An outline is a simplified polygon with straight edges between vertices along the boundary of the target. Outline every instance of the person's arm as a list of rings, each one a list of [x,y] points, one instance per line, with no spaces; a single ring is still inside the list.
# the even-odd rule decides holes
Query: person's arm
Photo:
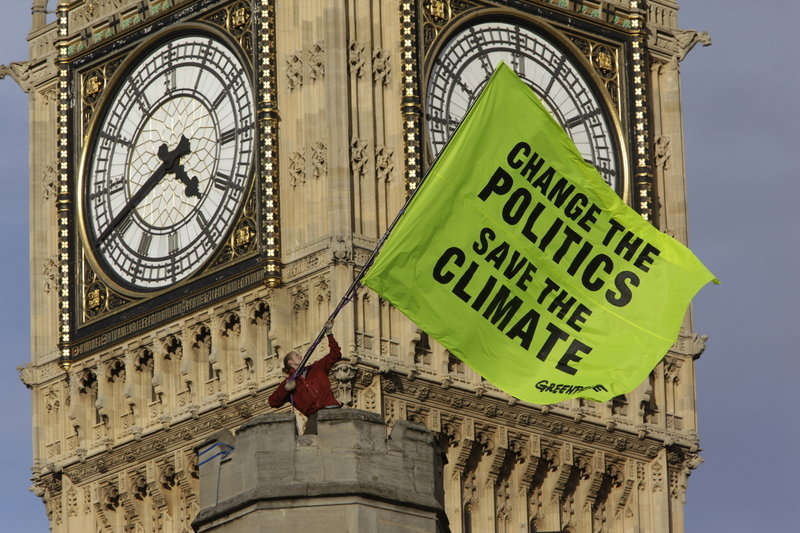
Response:
[[[278,408],[288,401],[288,399],[290,392],[286,387],[288,377],[282,381],[273,393],[269,396],[268,401],[269,405],[274,408]]]
[[[328,334],[329,352],[326,356],[321,359],[322,364],[326,373],[329,372],[333,365],[341,359],[342,355],[340,347],[332,334]]]

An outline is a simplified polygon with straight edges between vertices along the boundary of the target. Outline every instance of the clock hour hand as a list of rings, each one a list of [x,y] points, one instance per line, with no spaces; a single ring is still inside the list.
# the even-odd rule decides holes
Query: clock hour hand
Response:
[[[184,192],[187,197],[193,197],[200,198],[201,196],[199,189],[199,182],[196,176],[190,178],[185,171],[182,165],[176,165],[174,169],[175,176],[186,186]]]
[[[153,189],[167,173],[176,172],[175,166],[179,159],[190,152],[190,146],[189,141],[183,134],[175,150],[170,151],[167,144],[163,143],[159,148],[157,154],[162,163],[135,194],[131,197],[125,205],[117,214],[107,227],[102,231],[98,237],[98,245],[102,243],[108,236]],[[183,171],[182,167],[178,163],[178,167]]]
[[[178,163],[178,159],[172,159],[171,166],[166,172],[173,172],[178,179],[184,184],[185,188],[184,192],[187,197],[201,197],[199,190],[199,182],[196,176],[189,178],[182,165]],[[158,152],[159,157],[167,165],[168,159],[175,152],[180,152],[178,158],[189,153],[190,151],[189,140],[184,136],[182,136],[178,146],[174,152],[168,152],[166,144],[162,144]]]

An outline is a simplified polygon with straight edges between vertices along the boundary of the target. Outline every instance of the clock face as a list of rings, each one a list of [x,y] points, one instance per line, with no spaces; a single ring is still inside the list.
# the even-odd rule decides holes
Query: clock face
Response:
[[[176,37],[152,49],[126,71],[117,87],[109,95],[98,115],[86,155],[82,205],[87,237],[102,270],[123,288],[135,291],[161,290],[192,275],[210,258],[226,237],[238,214],[251,176],[254,157],[254,110],[252,89],[242,62],[226,44],[212,36],[200,34]]]
[[[572,138],[584,159],[595,166],[608,184],[617,190],[620,184],[621,163],[610,116],[593,87],[575,61],[560,48],[532,29],[503,21],[479,22],[460,30],[444,46],[435,59],[428,82],[426,108],[430,147],[433,156],[438,155],[466,113],[500,61],[504,61],[534,90],[554,117]]]

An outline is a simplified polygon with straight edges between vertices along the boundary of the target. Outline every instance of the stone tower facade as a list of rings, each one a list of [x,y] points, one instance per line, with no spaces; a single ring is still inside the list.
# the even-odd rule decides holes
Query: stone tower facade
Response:
[[[281,378],[280,358],[289,350],[305,351],[432,160],[435,151],[428,139],[438,120],[428,90],[429,73],[451,37],[470,25],[500,21],[546,34],[580,69],[612,123],[617,192],[655,226],[685,242],[687,234],[679,65],[686,53],[708,35],[678,29],[676,0],[297,0],[33,0],[29,60],[2,67],[30,94],[31,356],[20,376],[33,395],[34,483],[55,532],[117,531],[186,532],[200,510],[196,446],[223,428],[232,431],[269,410],[265,399]],[[388,432],[405,420],[428,427],[446,454],[444,506],[452,531],[683,532],[683,500],[689,472],[700,463],[696,420],[694,362],[705,346],[687,316],[679,339],[640,388],[605,404],[576,400],[545,407],[517,401],[483,380],[375,294],[363,289],[339,315],[334,328],[345,358],[331,373],[335,391],[345,405],[381,415]],[[160,139],[141,156],[165,184],[199,177],[203,191],[222,190],[224,227],[189,235],[211,254],[199,262],[179,258],[183,237],[166,237],[144,223],[139,199],[124,195],[130,213],[102,223],[103,197],[113,208],[120,178],[130,191],[142,186],[121,169],[143,164],[131,154],[144,145],[143,123],[164,115],[160,128],[148,131]],[[194,101],[210,134],[191,134],[178,104]],[[218,54],[193,62],[195,49],[182,38],[204,38]],[[209,202],[210,192],[191,194],[157,189],[159,197]],[[204,175],[202,169],[235,157],[243,169]],[[185,91],[169,105],[148,93],[156,81],[167,91]],[[172,258],[163,269],[148,257],[159,242]],[[209,222],[209,217],[188,208],[185,217],[167,224]],[[136,222],[137,239],[123,252],[126,231]],[[116,126],[115,113],[127,117],[134,131]],[[222,89],[199,91],[200,81]],[[221,125],[235,115],[235,127]]]
[[[402,533],[418,532],[441,533],[447,531],[442,482],[442,458],[431,432],[422,426],[403,420],[397,422],[388,436],[380,414],[353,409],[320,411],[317,432],[296,436],[294,415],[283,413],[258,416],[241,426],[235,438],[225,430],[199,446],[200,468],[200,513],[193,524],[199,533],[244,533],[285,530]]]

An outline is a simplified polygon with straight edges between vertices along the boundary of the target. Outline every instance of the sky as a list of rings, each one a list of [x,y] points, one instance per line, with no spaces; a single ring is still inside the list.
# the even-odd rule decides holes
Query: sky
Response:
[[[705,287],[693,301],[694,330],[709,337],[707,349],[696,364],[701,453],[705,461],[689,478],[686,508],[686,533],[724,532],[733,533],[779,530],[796,523],[796,511],[800,503],[800,464],[796,452],[800,438],[800,401],[795,394],[800,367],[800,314],[798,310],[800,259],[796,203],[800,192],[800,95],[800,66],[792,39],[800,24],[800,2],[789,0],[758,2],[739,0],[682,0],[678,26],[710,33],[713,44],[709,47],[696,46],[681,64],[689,208],[690,246],[723,283]],[[0,207],[0,334],[5,348],[0,354],[0,402],[6,417],[0,427],[0,532],[48,532],[43,504],[29,491],[31,462],[30,393],[20,382],[16,368],[29,360],[28,171],[27,98],[11,79],[0,80]],[[2,0],[0,7],[0,65],[27,59],[30,0]]]

